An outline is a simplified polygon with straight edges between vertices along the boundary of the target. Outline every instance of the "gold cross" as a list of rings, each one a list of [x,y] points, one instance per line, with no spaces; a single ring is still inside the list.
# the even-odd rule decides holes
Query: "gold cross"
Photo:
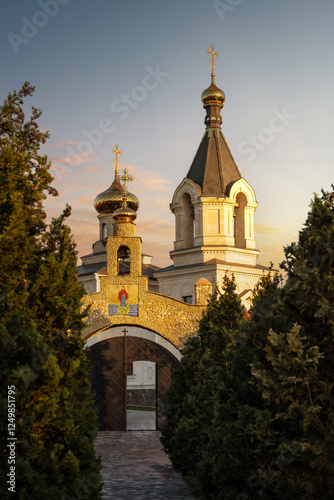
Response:
[[[123,170],[123,176],[119,179],[123,182],[124,190],[124,196],[126,195],[127,191],[127,182],[135,180],[133,176],[128,174],[128,170],[126,169]]]
[[[116,166],[115,173],[118,174],[118,166],[120,162],[119,161],[119,156],[117,156],[122,154],[122,152],[118,149],[119,147],[117,143],[115,147],[111,151],[116,154],[116,156],[114,162]]]
[[[210,54],[211,54],[210,65],[212,68],[212,72],[211,76],[214,77],[215,75],[214,69],[216,65],[215,56],[218,57],[219,55],[219,53],[214,51],[215,48],[213,44],[211,46],[211,50],[209,49],[207,49],[207,53]]]

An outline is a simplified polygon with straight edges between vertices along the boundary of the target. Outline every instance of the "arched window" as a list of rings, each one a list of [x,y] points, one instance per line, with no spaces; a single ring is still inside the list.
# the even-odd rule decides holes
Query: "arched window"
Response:
[[[191,202],[191,198],[188,193],[184,193],[181,199],[181,204],[183,209],[182,216],[183,222],[182,226],[183,232],[183,248],[192,248],[194,245],[194,210]]]
[[[120,246],[117,253],[118,271],[118,275],[125,275],[130,274],[130,267],[131,261],[130,257],[131,255],[129,248],[125,246]]]
[[[107,224],[103,223],[102,226],[102,240],[108,239],[107,238]]]
[[[245,224],[245,208],[247,204],[247,199],[244,193],[239,193],[236,198],[236,201],[238,205],[235,210],[235,218],[234,222],[235,230],[235,247],[240,248],[246,248]]]

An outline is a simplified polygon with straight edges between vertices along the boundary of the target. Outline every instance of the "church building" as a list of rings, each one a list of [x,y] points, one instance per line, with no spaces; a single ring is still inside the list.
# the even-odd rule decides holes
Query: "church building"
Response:
[[[170,208],[175,217],[175,236],[174,247],[170,254],[173,264],[162,269],[151,264],[152,255],[141,255],[142,274],[148,277],[148,290],[172,297],[190,304],[195,304],[195,284],[201,279],[206,279],[211,283],[214,291],[216,287],[220,288],[225,272],[235,275],[238,292],[247,311],[251,304],[252,290],[267,267],[256,264],[259,255],[254,238],[254,213],[258,205],[254,190],[241,175],[223,134],[221,112],[225,99],[225,93],[215,84],[215,58],[217,54],[212,46],[208,52],[211,56],[212,73],[210,86],[202,92],[201,99],[206,113],[204,134],[188,172],[175,191],[171,201]],[[106,245],[108,236],[113,237],[114,220],[113,213],[122,206],[124,183],[133,179],[127,172],[121,177],[118,170],[121,152],[117,145],[112,151],[116,156],[115,178],[110,187],[96,196],[94,203],[99,222],[99,240],[94,243],[91,254],[81,257],[83,265],[78,268],[79,278],[88,293],[98,292],[100,288],[100,277],[106,275],[107,257]],[[127,191],[127,206],[137,212],[139,205],[138,198],[132,193]],[[123,274],[127,269],[127,259],[124,254],[121,266]]]
[[[152,265],[150,255],[142,254],[140,236],[136,235],[135,222],[139,205],[139,199],[128,190],[128,183],[134,179],[126,169],[119,175],[121,152],[117,144],[112,151],[115,155],[115,177],[110,187],[96,196],[94,203],[99,223],[99,238],[93,245],[91,254],[81,257],[82,265],[78,267],[79,279],[88,293],[83,297],[84,306],[90,308],[83,335],[88,347],[92,366],[92,384],[100,415],[99,427],[103,430],[127,430],[127,386],[131,386],[132,393],[145,390],[146,384],[156,386],[156,429],[163,423],[163,394],[170,384],[173,370],[178,366],[185,339],[197,332],[200,319],[205,311],[209,297],[221,285],[226,272],[235,276],[237,291],[246,311],[251,307],[252,290],[262,275],[272,271],[256,263],[259,255],[254,238],[254,213],[258,205],[253,188],[241,175],[222,132],[221,112],[225,99],[224,92],[216,86],[214,73],[216,52],[213,45],[208,52],[211,57],[211,84],[202,94],[201,98],[205,112],[205,131],[190,168],[185,168],[186,175],[175,190],[170,206],[175,218],[175,242],[170,254],[172,265],[162,268]],[[140,366],[147,361],[151,376],[146,375],[141,367],[142,376],[136,386],[133,366]],[[151,374],[155,365],[155,376]]]

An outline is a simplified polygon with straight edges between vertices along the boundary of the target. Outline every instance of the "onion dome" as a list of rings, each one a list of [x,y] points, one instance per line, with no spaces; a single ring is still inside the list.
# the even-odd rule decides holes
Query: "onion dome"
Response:
[[[118,209],[122,207],[123,201],[123,195],[124,189],[122,184],[121,184],[119,175],[117,173],[113,182],[109,188],[105,191],[97,195],[94,201],[94,206],[96,210],[100,215],[111,214],[111,215]],[[139,200],[133,193],[129,192],[127,194],[127,203],[129,208],[135,211],[137,211],[139,207]]]
[[[115,177],[113,182],[109,188],[101,193],[97,195],[94,201],[94,206],[97,212],[101,215],[113,214],[116,210],[122,207],[123,203],[123,199],[125,187],[120,181],[124,179],[119,176],[118,170],[119,160],[119,154],[123,153],[118,149],[118,145],[116,145],[112,152],[116,153],[115,164],[116,165],[115,172]],[[131,192],[127,192],[127,203],[128,207],[132,210],[137,211],[139,207],[139,201],[137,197]]]
[[[130,208],[129,208],[128,204],[129,200],[128,199],[128,195],[131,193],[126,193],[123,197],[122,206],[119,208],[113,213],[113,217],[116,223],[125,222],[131,222],[131,223],[136,219],[137,215],[136,216],[136,211]]]
[[[212,81],[210,86],[202,92],[201,99],[203,103],[204,107],[205,106],[212,104],[218,104],[222,106],[223,106],[225,99],[225,95],[223,91],[215,85],[215,81],[214,77],[212,77]]]

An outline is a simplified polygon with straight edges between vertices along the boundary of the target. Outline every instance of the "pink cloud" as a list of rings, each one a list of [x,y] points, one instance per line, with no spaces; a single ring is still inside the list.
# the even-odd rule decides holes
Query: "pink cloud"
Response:
[[[93,173],[100,172],[101,170],[101,168],[88,166],[83,169],[86,171],[88,171]]]
[[[63,147],[67,145],[72,145],[76,144],[76,141],[70,140],[63,140],[65,141],[56,142],[58,143],[48,144],[49,149],[50,148],[59,148]]]
[[[124,165],[124,168],[128,168],[130,175],[131,173],[135,177],[134,181],[136,185],[139,184],[140,188],[144,188],[144,192],[147,192],[148,190],[161,191],[172,193],[171,185],[171,181],[166,180],[155,173],[144,170],[142,167],[130,165]],[[121,169],[123,171],[123,164]]]
[[[71,167],[77,166],[88,162],[97,161],[97,158],[92,157],[92,155],[93,151],[86,151],[88,152],[78,153],[71,155],[65,156],[60,159],[59,162],[69,165]]]

